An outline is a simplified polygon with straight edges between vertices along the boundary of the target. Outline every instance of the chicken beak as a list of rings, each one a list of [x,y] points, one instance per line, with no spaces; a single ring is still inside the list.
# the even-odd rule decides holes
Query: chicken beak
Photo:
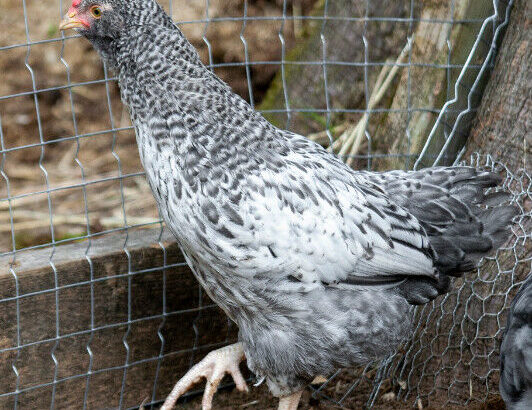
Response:
[[[69,11],[62,21],[61,22],[59,26],[59,30],[64,30],[76,28],[85,28],[86,24],[84,24],[81,20],[77,18],[77,14],[73,11]]]

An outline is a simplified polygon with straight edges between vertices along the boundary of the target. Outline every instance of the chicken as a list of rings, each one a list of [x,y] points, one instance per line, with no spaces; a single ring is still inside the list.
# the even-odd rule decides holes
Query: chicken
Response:
[[[509,410],[523,410],[532,409],[532,276],[530,273],[512,302],[508,316],[506,328],[500,350],[501,363],[500,392]]]
[[[280,397],[279,409],[296,409],[304,387],[317,376],[327,376],[337,368],[361,364],[386,356],[412,334],[413,305],[426,303],[449,289],[450,278],[473,268],[481,257],[495,250],[508,236],[514,207],[500,205],[506,197],[485,193],[486,188],[497,186],[501,179],[493,173],[468,167],[435,168],[412,172],[395,171],[385,173],[355,172],[322,147],[300,135],[274,127],[203,64],[196,51],[162,8],[153,0],[74,0],[60,29],[74,28],[91,42],[106,63],[117,72],[123,101],[128,107],[136,132],[140,157],[161,214],[181,248],[187,262],[205,291],[239,327],[239,342],[211,353],[178,382],[162,408],[172,408],[178,397],[201,378],[207,379],[202,408],[210,410],[213,395],[224,373],[231,373],[239,390],[248,389],[238,367],[242,359],[259,380],[265,380],[273,395]]]

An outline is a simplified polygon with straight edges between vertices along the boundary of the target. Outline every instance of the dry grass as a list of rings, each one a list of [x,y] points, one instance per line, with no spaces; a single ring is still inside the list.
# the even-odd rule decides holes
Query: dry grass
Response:
[[[137,174],[142,171],[133,131],[128,116],[121,103],[116,82],[103,82],[111,73],[105,73],[98,57],[86,40],[72,36],[63,41],[52,41],[62,36],[57,29],[61,14],[58,0],[26,1],[28,28],[26,32],[23,4],[20,0],[0,0],[0,48],[19,44],[23,46],[0,50],[0,119],[3,155],[0,161],[0,252],[71,238],[77,238],[123,226],[150,223],[158,220],[156,207],[143,176]],[[272,61],[280,58],[281,43],[278,36],[282,21],[248,21],[244,30],[241,21],[223,21],[207,24],[203,22],[182,24],[181,28],[199,51],[204,62],[209,63],[209,44],[213,63],[235,63],[245,61],[243,36],[248,46],[249,61]],[[174,3],[173,18],[187,22],[205,19],[205,0]],[[251,71],[255,101],[259,101],[278,68],[274,65],[255,65]],[[249,98],[245,67],[219,67],[215,71],[245,98]],[[210,1],[209,18],[244,16],[243,2],[239,0]],[[249,1],[247,16],[281,16],[283,1]],[[308,13],[314,0],[293,1],[297,13]],[[283,33],[289,47],[294,41],[294,23],[284,25]],[[37,43],[26,47],[27,42]],[[16,94],[20,96],[1,99]]]
[[[342,157],[348,156],[346,162],[349,166],[353,166],[355,161],[355,155],[359,154],[364,147],[367,152],[367,140],[364,140],[369,121],[369,113],[364,113],[360,119],[353,125],[348,122],[346,122],[335,127],[329,132],[332,136],[337,135],[337,137],[330,146],[328,150],[333,151]],[[373,87],[373,91],[369,97],[368,110],[374,109],[388,92],[391,85],[400,69],[400,65],[404,62],[411,48],[411,41],[409,41],[403,49],[393,65],[384,65],[378,75],[375,83]],[[317,133],[308,135],[308,138],[324,145],[328,145],[329,141],[329,136],[327,131]],[[365,142],[366,147],[363,146]]]

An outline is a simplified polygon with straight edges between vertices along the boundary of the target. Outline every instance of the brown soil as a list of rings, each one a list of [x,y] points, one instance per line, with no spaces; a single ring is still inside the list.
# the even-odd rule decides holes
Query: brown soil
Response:
[[[505,410],[505,405],[499,395],[493,395],[484,403],[473,401],[468,406],[449,405],[444,395],[431,399],[430,403],[422,401],[420,406],[414,399],[406,400],[397,399],[396,396],[380,394],[377,398],[372,408],[376,410],[394,410],[415,408],[421,410],[434,410],[438,409],[455,410]],[[278,399],[272,396],[268,390],[267,386],[263,384],[259,388],[249,384],[249,393],[240,392],[233,387],[220,389],[214,397],[213,404],[213,409],[218,410],[246,409],[265,410],[277,410]],[[339,405],[338,403],[344,392],[336,392],[336,386],[341,385],[343,381],[339,380],[329,388],[324,389],[323,396],[318,395],[313,397],[312,391],[309,387],[304,392],[298,409],[319,410],[350,409],[364,409],[370,392],[369,385],[353,390]],[[201,409],[201,391],[193,396],[181,401],[176,408],[186,410]],[[348,385],[352,384],[352,380],[343,380]]]

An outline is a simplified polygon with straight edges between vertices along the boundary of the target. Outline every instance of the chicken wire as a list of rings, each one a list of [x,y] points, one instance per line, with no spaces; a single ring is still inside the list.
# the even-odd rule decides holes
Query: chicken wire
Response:
[[[0,306],[16,310],[16,333],[0,344],[0,359],[13,382],[0,395],[0,401],[17,408],[38,389],[50,389],[50,407],[59,406],[56,391],[71,380],[85,380],[79,402],[87,406],[92,379],[101,373],[120,372],[122,376],[116,405],[121,408],[135,404],[127,394],[127,373],[148,362],[156,365],[150,404],[163,398],[158,386],[162,361],[183,352],[197,352],[235,340],[229,322],[224,337],[214,346],[202,345],[203,320],[214,307],[199,290],[196,305],[185,311],[171,308],[165,289],[168,271],[183,264],[166,260],[168,244],[137,157],[133,130],[119,101],[115,77],[75,35],[58,34],[56,27],[68,4],[63,1],[4,0],[1,4],[3,37],[0,43],[0,68],[5,78],[0,84],[0,141],[1,155],[0,222],[4,238],[0,245],[0,257],[9,260],[8,274],[13,282],[14,294],[0,294]],[[450,0],[436,12],[423,14],[426,6],[417,0],[315,1],[193,1],[177,5],[176,1],[163,3],[200,52],[205,62],[259,110],[279,125],[305,134],[326,146],[351,135],[351,148],[335,150],[354,166],[370,169],[407,168],[454,162],[462,157],[466,137],[495,55],[498,36],[508,21],[511,2],[484,2],[483,9],[455,17],[466,1]],[[511,172],[489,158],[471,158],[475,164],[505,169],[506,183],[522,211],[509,246],[486,260],[476,273],[456,281],[452,293],[415,311],[419,324],[411,341],[382,363],[337,372],[319,387],[313,387],[313,396],[344,407],[372,406],[386,394],[419,406],[429,403],[466,405],[473,401],[486,401],[497,388],[499,339],[504,325],[504,316],[513,292],[530,269],[530,176],[523,171]],[[68,286],[90,286],[90,324],[73,332],[62,327],[60,292],[65,289],[54,262],[58,246],[77,241],[91,270],[88,280]],[[148,228],[164,256],[160,265],[148,270],[162,272],[162,309],[149,317],[134,317],[132,289],[134,278],[148,271],[135,269],[136,261],[130,250],[132,232]],[[119,233],[128,262],[127,272],[99,279],[93,276],[94,240],[108,233]],[[98,282],[124,280],[128,308],[119,321],[99,322],[94,312]],[[38,249],[49,249],[49,264],[55,275],[49,288],[26,291],[20,284],[19,262]],[[34,335],[21,324],[21,307],[28,299],[50,293],[52,334]],[[121,363],[96,368],[97,353],[93,344],[99,333],[111,328],[123,330],[124,359]],[[66,376],[61,374],[61,359],[57,353],[63,344],[76,336],[85,336],[86,367]],[[163,330],[168,317],[179,317],[194,314],[192,345],[172,350]],[[158,321],[152,337],[159,345],[158,353],[136,360],[129,345],[136,323]],[[51,359],[50,374],[41,380],[25,381],[21,370],[30,351],[43,346]],[[415,106],[416,83],[443,72],[439,100]],[[375,125],[388,116],[401,118],[398,138],[389,146],[378,146],[382,135]],[[420,32],[439,35],[445,51],[426,55],[413,51],[429,45],[417,36]],[[423,119],[431,124],[429,136],[419,155],[413,148],[415,124]],[[399,102],[385,86],[377,87],[381,75],[391,84],[404,83],[404,99]],[[458,53],[453,28],[463,28],[469,37],[466,52]],[[275,100],[275,83],[281,98]],[[305,47],[314,36],[318,41]]]
[[[502,187],[511,193],[511,202],[519,206],[520,214],[514,221],[513,234],[504,246],[500,248],[494,256],[484,258],[475,271],[455,280],[449,293],[415,310],[415,329],[412,339],[386,360],[353,370],[340,370],[314,391],[313,395],[333,401],[340,405],[349,403],[358,386],[364,391],[363,401],[357,404],[372,407],[379,395],[403,400],[418,407],[470,406],[475,403],[486,403],[498,395],[499,362],[499,348],[509,307],[513,297],[531,270],[532,262],[531,231],[532,180],[524,168],[513,174],[501,163],[495,161],[490,157],[476,154],[461,164],[487,168],[500,173],[505,177]],[[334,398],[327,395],[326,390],[335,392]]]

